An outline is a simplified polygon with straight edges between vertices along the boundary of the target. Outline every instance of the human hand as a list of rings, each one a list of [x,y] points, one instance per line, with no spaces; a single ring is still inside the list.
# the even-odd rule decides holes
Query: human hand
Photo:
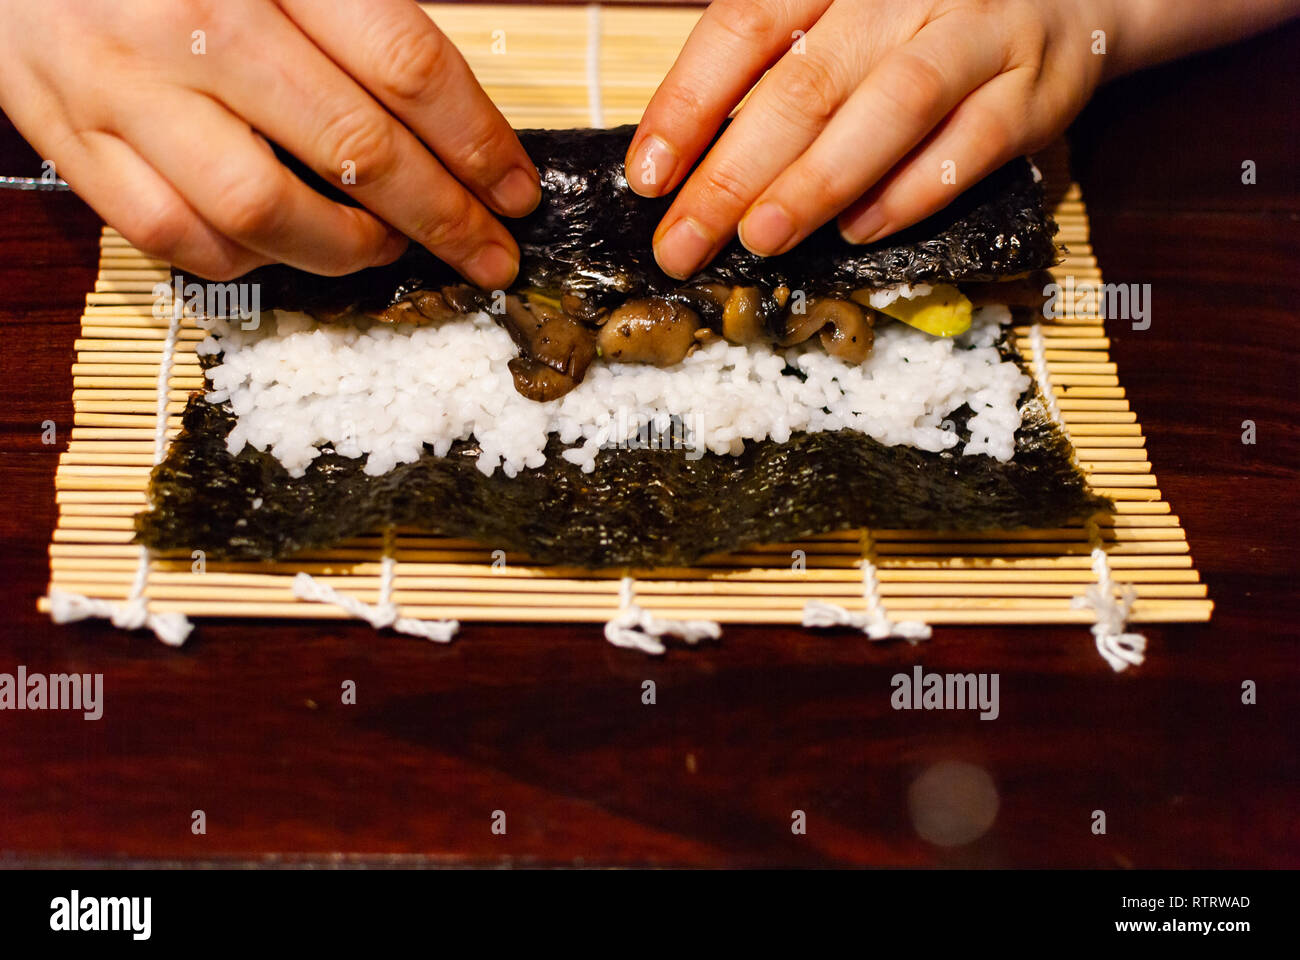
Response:
[[[744,94],[758,81],[739,114],[682,187],[654,235],[656,257],[666,273],[684,279],[712,259],[736,232],[747,249],[764,256],[781,254],[835,216],[848,242],[869,243],[933,214],[1001,164],[1054,138],[1085,103],[1102,77],[1105,57],[1094,54],[1095,31],[1112,32],[1114,16],[1109,0],[718,0],[709,7],[649,105],[627,154],[627,180],[639,194],[658,197],[676,188]]]
[[[517,272],[518,246],[490,211],[517,217],[534,208],[541,194],[536,171],[509,126],[487,97],[454,47],[410,0],[222,0],[137,0],[127,4],[93,0],[0,0],[0,105],[18,129],[92,207],[139,248],[195,273],[222,281],[274,260],[320,274],[337,275],[395,260],[412,237],[484,289],[505,287]],[[309,188],[277,160],[266,139],[270,138],[362,204],[363,210],[335,203]]]

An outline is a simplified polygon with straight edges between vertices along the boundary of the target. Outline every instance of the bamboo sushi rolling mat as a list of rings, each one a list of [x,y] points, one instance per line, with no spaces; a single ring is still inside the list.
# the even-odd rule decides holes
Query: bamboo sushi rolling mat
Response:
[[[798,623],[809,599],[863,609],[862,558],[866,549],[875,560],[882,604],[890,617],[938,624],[1092,623],[1096,614],[1071,604],[1095,583],[1089,530],[1081,527],[975,535],[902,530],[847,531],[715,558],[691,568],[635,571],[637,602],[656,615],[751,623]],[[59,517],[50,548],[51,588],[111,602],[130,597],[142,551],[133,541],[133,515],[145,508],[154,447],[159,372],[170,321],[153,317],[153,285],[170,281],[168,264],[144,256],[113,230],[103,230],[99,278],[87,301],[73,369],[74,429],[55,478]],[[636,121],[701,11],[689,8],[438,5],[428,10],[466,57],[488,92],[515,127],[613,125]],[[1136,588],[1132,622],[1205,621],[1212,611],[1177,516],[1164,501],[1146,454],[1142,429],[1124,396],[1100,320],[1041,325],[1048,378],[1081,465],[1095,489],[1114,500],[1117,511],[1097,526],[1114,582]],[[406,618],[529,621],[605,621],[618,611],[621,570],[596,572],[529,565],[522,557],[494,566],[490,546],[397,530],[392,598]],[[332,604],[296,600],[290,584],[298,571],[368,604],[377,601],[381,584],[382,537],[378,534],[282,563],[209,563],[198,573],[189,554],[151,556],[144,595],[152,612],[208,616],[276,618],[345,618],[351,615]],[[1058,278],[1101,281],[1080,189],[1071,183],[1054,210],[1070,255],[1053,271]],[[195,347],[205,334],[188,317],[181,321],[167,392],[167,431],[174,434],[188,394],[204,387]],[[1049,186],[1069,183],[1064,147],[1037,158]],[[1036,359],[1030,328],[1016,327],[1017,344],[1032,367]],[[803,550],[804,570],[791,560]]]

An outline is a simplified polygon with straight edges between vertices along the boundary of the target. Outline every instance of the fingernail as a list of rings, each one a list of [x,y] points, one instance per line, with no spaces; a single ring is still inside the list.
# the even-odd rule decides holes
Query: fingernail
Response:
[[[666,185],[670,183],[679,161],[678,154],[667,142],[654,134],[644,140],[637,150],[626,170],[627,179],[631,189],[639,195],[650,197],[660,195]]]
[[[760,256],[770,256],[783,252],[795,237],[796,227],[791,216],[778,202],[764,201],[756,205],[741,222],[738,233],[742,244],[750,251]]]
[[[714,242],[697,222],[688,217],[680,220],[666,231],[654,247],[656,260],[664,272],[677,279],[685,279],[697,271],[713,249]]]
[[[505,289],[513,281],[518,270],[517,259],[501,245],[489,242],[479,249],[466,263],[463,271],[467,278],[481,288],[486,290]]]
[[[514,167],[509,171],[490,189],[489,193],[497,209],[508,216],[523,216],[535,208],[540,200],[540,188],[536,175],[522,167]]]
[[[849,220],[840,223],[840,233],[848,243],[863,244],[873,241],[883,231],[887,224],[885,212],[877,206],[871,205]]]
[[[380,250],[372,261],[370,266],[380,266],[390,264],[403,254],[409,244],[409,238],[396,231],[389,231],[384,243]]]

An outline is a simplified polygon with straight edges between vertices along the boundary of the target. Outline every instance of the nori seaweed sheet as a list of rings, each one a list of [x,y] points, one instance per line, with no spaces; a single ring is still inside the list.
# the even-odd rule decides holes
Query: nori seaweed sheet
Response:
[[[561,457],[554,437],[544,466],[507,479],[500,471],[485,477],[474,464],[479,448],[472,442],[458,442],[444,458],[429,453],[378,478],[363,474],[363,461],[325,452],[301,478],[292,478],[272,455],[248,448],[231,457],[224,440],[235,420],[227,405],[212,405],[195,393],[183,414],[183,430],[151,477],[151,510],[136,517],[137,539],[155,550],[204,550],[211,560],[283,559],[303,550],[326,547],[395,524],[527,555],[537,562],[587,567],[688,565],[709,554],[855,527],[977,530],[1058,527],[1111,506],[1088,489],[1064,438],[1032,389],[1021,398],[1022,420],[1013,461],[885,445],[854,431],[795,434],[788,442],[748,442],[742,456],[705,454],[693,462],[680,450],[604,450],[589,475]],[[967,408],[952,417],[964,442]],[[1002,352],[1021,361],[1004,342]]]
[[[478,472],[474,442],[456,443],[445,458],[426,454],[377,478],[363,474],[363,461],[325,452],[296,480],[269,454],[247,448],[231,457],[224,443],[235,418],[228,408],[192,395],[183,416],[183,430],[151,477],[151,509],[136,517],[137,539],[155,550],[202,549],[213,560],[281,559],[396,524],[525,554],[536,561],[586,567],[686,565],[713,553],[855,527],[979,530],[1061,526],[1111,505],[1088,489],[1063,436],[1031,389],[1021,400],[1023,417],[1013,461],[887,446],[853,431],[795,434],[787,443],[749,442],[742,455],[688,459],[682,451],[606,450],[590,475],[562,458],[553,438],[545,466],[510,478]],[[810,297],[899,283],[990,281],[1048,266],[1056,261],[1055,227],[1027,161],[1017,160],[996,171],[928,220],[871,246],[849,246],[830,224],[781,257],[757,258],[734,241],[693,281],[803,289]],[[536,212],[506,224],[521,246],[521,271],[516,286],[633,296],[670,293],[681,285],[657,269],[649,240],[672,198],[644,199],[629,190],[622,164],[634,127],[605,130],[537,130],[518,133],[542,178],[543,198]],[[448,266],[414,244],[397,263],[338,278],[321,277],[282,266],[264,267],[242,278],[259,284],[265,309],[381,309],[413,290],[460,282]],[[299,166],[302,178],[345,203],[351,200]],[[963,411],[953,417],[965,443]]]
[[[844,242],[832,221],[785,254],[767,259],[753,255],[734,238],[712,263],[690,280],[773,289],[782,285],[816,296],[901,283],[977,282],[990,281],[1052,265],[1059,259],[1055,223],[1044,207],[1042,189],[1024,158],[1012,161],[960,195],[947,208],[915,226],[869,246]],[[542,177],[542,198],[536,211],[523,218],[503,221],[520,245],[521,269],[515,287],[582,292],[609,299],[670,293],[683,285],[657,268],[650,240],[673,197],[646,199],[630,191],[624,173],[624,157],[635,127],[629,125],[610,129],[522,130],[517,133]],[[450,267],[414,243],[396,263],[340,277],[322,277],[281,265],[258,268],[240,280],[259,283],[262,307],[301,310],[355,305],[362,310],[381,310],[412,290],[462,282]],[[343,203],[355,201],[286,156],[305,181]]]

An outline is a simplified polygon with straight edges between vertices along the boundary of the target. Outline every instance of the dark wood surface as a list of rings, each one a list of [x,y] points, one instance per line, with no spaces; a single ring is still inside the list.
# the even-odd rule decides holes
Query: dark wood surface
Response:
[[[1296,729],[1300,700],[1297,504],[1300,193],[1297,182],[1300,28],[1293,26],[1247,44],[1132,78],[1102,92],[1073,129],[1075,166],[1092,213],[1096,250],[1109,280],[1153,284],[1153,325],[1141,334],[1115,324],[1113,349],[1166,497],[1180,516],[1218,611],[1210,625],[1148,626],[1149,662],[1118,676],[1101,661],[1085,628],[938,628],[931,643],[870,645],[855,635],[732,626],[718,646],[653,659],[607,646],[596,626],[471,625],[447,648],[347,624],[205,621],[180,652],[98,623],[55,628],[34,608],[45,587],[57,449],[40,443],[41,421],[71,428],[70,364],[80,307],[95,275],[98,219],[74,196],[0,193],[0,528],[5,616],[0,632],[0,671],[103,672],[106,708],[99,722],[56,712],[0,712],[0,863],[301,859],[476,864],[1298,866]],[[909,809],[909,785],[933,763],[960,759],[988,771],[1001,802],[994,823],[978,840],[939,848],[918,836]],[[999,673],[1002,715],[993,722],[962,712],[894,712],[889,677],[918,663],[928,670]],[[0,131],[0,174],[38,174],[40,163],[6,124]],[[1241,162],[1256,161],[1258,184],[1241,184]],[[340,703],[342,681],[356,681],[358,704]],[[791,834],[792,810],[806,811],[807,835]],[[1244,419],[1257,422],[1257,445],[1240,443]],[[657,705],[641,704],[642,681],[657,682]],[[207,835],[191,834],[191,812],[206,811]],[[1258,705],[1241,704],[1244,680],[1258,684]],[[492,811],[506,811],[507,835],[490,832]],[[1106,811],[1106,835],[1091,832],[1093,810]]]

